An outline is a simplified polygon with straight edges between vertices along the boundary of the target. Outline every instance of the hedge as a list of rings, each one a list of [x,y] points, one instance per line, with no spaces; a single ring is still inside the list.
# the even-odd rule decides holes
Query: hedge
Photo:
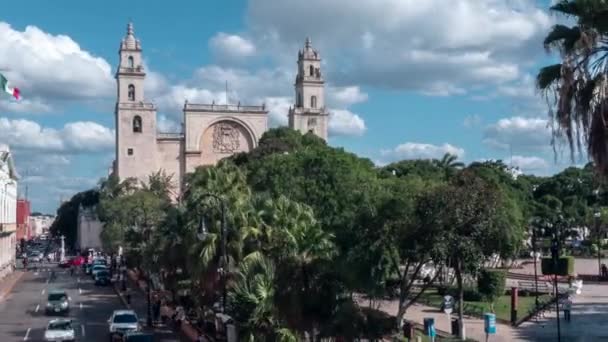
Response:
[[[574,257],[570,256],[565,257],[561,257],[558,259],[557,268],[555,271],[554,267],[554,263],[552,258],[542,258],[541,263],[541,269],[543,275],[552,275],[556,274],[562,276],[574,275]]]
[[[505,292],[506,280],[506,272],[501,270],[481,270],[478,279],[478,290],[488,301],[492,302],[498,297],[503,296]]]

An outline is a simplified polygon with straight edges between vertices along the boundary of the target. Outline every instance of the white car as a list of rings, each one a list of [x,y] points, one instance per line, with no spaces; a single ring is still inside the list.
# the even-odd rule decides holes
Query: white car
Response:
[[[75,341],[75,333],[74,329],[72,325],[72,321],[68,319],[54,319],[49,322],[46,330],[44,335],[45,341]]]
[[[115,335],[121,335],[129,331],[141,331],[138,317],[133,310],[115,310],[109,320],[108,319],[110,337],[113,337]]]

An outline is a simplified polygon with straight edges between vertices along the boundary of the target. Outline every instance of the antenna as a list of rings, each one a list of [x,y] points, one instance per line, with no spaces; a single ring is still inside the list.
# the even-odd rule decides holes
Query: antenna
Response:
[[[512,144],[509,144],[510,154],[510,167],[513,168],[513,155]]]
[[[230,104],[228,102],[228,82],[226,79],[225,83],[225,87],[226,105]]]

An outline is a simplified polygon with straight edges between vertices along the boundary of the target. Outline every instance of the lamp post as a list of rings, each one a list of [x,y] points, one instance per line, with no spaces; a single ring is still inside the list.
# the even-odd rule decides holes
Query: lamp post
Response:
[[[600,221],[601,215],[600,211],[599,211],[596,206],[596,210],[594,214],[595,222],[597,237],[597,247],[598,269],[598,280],[601,280],[602,273],[601,262],[601,225]]]
[[[148,266],[146,280],[146,287],[147,291],[146,295],[147,299],[147,315],[146,322],[148,327],[151,328],[153,327],[151,299],[151,268],[152,267]],[[145,226],[144,231],[146,238],[146,243],[150,242],[151,229],[149,227]]]
[[[536,225],[539,221],[537,217],[533,218],[531,223],[532,235],[533,260],[534,268],[534,272],[535,294],[535,309],[537,310],[539,306],[538,289],[537,263],[537,258],[536,229],[537,229]]]
[[[220,275],[222,286],[222,308],[221,306],[222,313],[225,313],[227,293],[226,288],[226,279],[225,275],[228,265],[226,253],[226,204],[223,198],[211,193],[205,193],[201,199],[212,198],[220,203],[221,211],[220,236],[221,246],[220,266],[218,272]],[[208,234],[205,223],[205,216],[204,213],[200,220],[199,229],[197,236],[200,241],[204,240]]]
[[[555,296],[556,310],[558,342],[561,342],[561,328],[560,324],[559,301],[559,296],[557,276],[558,265],[560,250],[560,226],[563,222],[563,218],[560,213],[557,224],[555,225],[554,236],[552,243],[551,250],[553,262],[554,284],[555,292]]]

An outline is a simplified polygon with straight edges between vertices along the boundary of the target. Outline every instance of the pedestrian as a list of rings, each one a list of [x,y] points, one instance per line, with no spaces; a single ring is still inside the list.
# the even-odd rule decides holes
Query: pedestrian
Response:
[[[608,279],[608,266],[607,268],[606,264],[602,264],[601,266],[601,270],[602,278],[606,279],[607,277]]]
[[[566,322],[570,322],[571,318],[571,310],[572,302],[570,298],[570,296],[568,296],[564,302],[563,304],[564,312],[564,318]]]
[[[159,321],[160,320],[160,316],[161,302],[157,295],[156,294],[153,308],[154,314],[154,319],[155,321]]]

